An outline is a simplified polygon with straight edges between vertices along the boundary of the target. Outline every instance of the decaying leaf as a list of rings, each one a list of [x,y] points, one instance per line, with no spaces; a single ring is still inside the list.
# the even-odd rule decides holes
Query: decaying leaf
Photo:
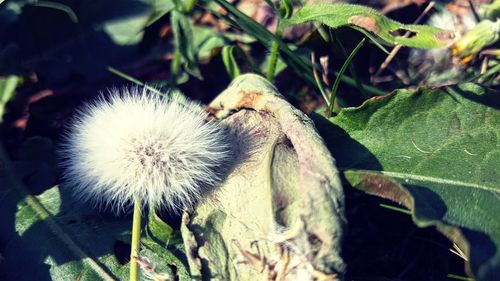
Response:
[[[424,25],[409,25],[400,23],[382,15],[375,10],[368,7],[358,5],[341,3],[335,3],[331,4],[316,4],[306,5],[297,10],[291,18],[281,21],[280,26],[285,27],[306,23],[320,23],[334,29],[343,26],[348,26],[360,28],[374,35],[383,43],[390,45],[399,45],[417,48],[441,48],[451,44],[454,38],[454,34],[450,31],[443,30],[435,27]],[[409,31],[410,37],[404,36]]]
[[[210,110],[232,131],[235,156],[230,170],[223,183],[198,205],[192,214],[184,213],[182,231],[191,272],[193,278],[220,280],[341,280],[344,272],[344,264],[340,254],[342,231],[345,224],[342,187],[332,158],[309,118],[286,102],[273,86],[260,76],[249,74],[240,76],[210,104]]]

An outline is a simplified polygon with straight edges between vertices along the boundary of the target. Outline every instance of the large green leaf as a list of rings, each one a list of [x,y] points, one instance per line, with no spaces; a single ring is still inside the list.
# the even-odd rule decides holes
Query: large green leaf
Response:
[[[415,222],[420,226],[435,225],[460,247],[469,258],[468,272],[479,280],[496,280],[500,274],[500,197],[500,141],[500,117],[498,93],[489,92],[473,83],[434,89],[421,88],[414,91],[400,90],[388,96],[369,100],[357,108],[345,109],[329,124],[318,118],[318,126],[324,129],[323,136],[327,138],[340,169],[356,169],[344,173],[352,185],[377,195],[397,201],[412,209]]]
[[[385,43],[393,45],[400,45],[419,48],[431,48],[444,47],[450,43],[453,33],[434,27],[422,25],[411,25],[403,24],[385,17],[373,9],[368,7],[357,5],[341,3],[334,3],[332,4],[319,4],[307,5],[301,8],[289,19],[284,19],[281,23],[284,27],[310,22],[321,23],[333,28],[337,28],[343,26],[350,26],[362,29],[375,35]],[[405,32],[410,32],[410,36],[404,36]]]
[[[37,176],[40,165],[28,165],[29,159],[14,165],[8,160],[5,151],[0,146],[0,197],[2,201],[0,208],[1,215],[0,228],[1,253],[3,257],[0,269],[0,280],[128,280],[128,255],[131,221],[128,217],[117,217],[111,214],[100,213],[77,202],[66,188],[53,187],[34,197],[18,178],[23,178],[25,182],[30,182],[30,177]],[[141,242],[142,246],[140,256],[146,264],[153,265],[154,270],[143,270],[143,275],[174,278],[174,274],[181,280],[190,280],[185,263],[165,247],[164,243],[159,244],[149,236],[144,236]],[[38,138],[33,146],[46,146],[46,142]],[[176,254],[183,257],[183,251],[176,250]],[[165,228],[152,230],[157,233]],[[15,166],[22,169],[15,172]],[[36,149],[40,151],[47,149]]]

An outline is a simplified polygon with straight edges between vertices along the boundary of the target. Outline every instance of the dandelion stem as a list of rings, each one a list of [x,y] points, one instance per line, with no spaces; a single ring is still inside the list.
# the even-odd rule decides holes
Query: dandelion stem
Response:
[[[133,223],[132,230],[131,252],[130,257],[130,281],[139,281],[139,269],[138,264],[134,258],[139,256],[140,245],[141,227],[141,201],[137,196],[134,201]]]

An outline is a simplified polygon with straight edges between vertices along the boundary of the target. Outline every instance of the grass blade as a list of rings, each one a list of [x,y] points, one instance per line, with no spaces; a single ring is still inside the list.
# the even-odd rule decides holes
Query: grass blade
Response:
[[[357,45],[350,54],[342,66],[334,82],[332,89],[329,105],[329,112],[330,116],[333,113],[334,107],[335,98],[337,94],[338,88],[342,77],[345,71],[350,64],[350,63],[364,43],[366,39],[364,37]]]
[[[246,33],[254,37],[263,45],[267,48],[270,49],[273,42],[277,42],[282,55],[281,57],[286,64],[293,69],[293,71],[312,86],[315,87],[316,83],[312,73],[312,65],[308,58],[297,54],[293,51],[281,40],[257,22],[240,11],[225,0],[215,0],[213,1],[228,11],[228,14],[232,15],[235,20],[229,20],[229,21],[238,25],[238,27]],[[372,86],[362,84],[365,91],[371,94],[379,96],[387,94],[386,92]],[[356,88],[356,81],[348,76],[343,75],[340,79],[345,83]],[[227,15],[222,17],[229,18]]]

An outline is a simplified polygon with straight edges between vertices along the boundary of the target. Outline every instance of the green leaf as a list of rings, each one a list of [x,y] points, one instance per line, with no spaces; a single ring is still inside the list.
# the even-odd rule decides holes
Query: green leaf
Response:
[[[159,1],[153,0],[142,0],[135,3],[126,3],[129,7],[124,9],[128,10],[131,14],[106,20],[103,24],[102,28],[116,44],[123,46],[128,46],[138,44],[142,39],[144,29],[169,12],[174,8],[173,2],[168,0],[163,0]],[[109,8],[115,8],[112,4]],[[118,11],[121,7],[117,6]]]
[[[16,88],[18,84],[19,84],[21,80],[18,76],[10,75],[11,76],[4,77],[0,77],[0,124],[2,120],[5,112],[5,106],[7,102],[8,102],[14,97]]]
[[[0,69],[2,73],[16,73],[28,70],[36,73],[42,80],[59,81],[66,79],[71,75],[82,75],[86,78],[95,79],[105,74],[105,65],[119,65],[126,61],[133,61],[143,56],[135,46],[143,39],[143,31],[152,20],[171,9],[171,1],[167,0],[116,1],[102,0],[92,1],[81,5],[74,1],[43,1],[23,0],[19,1],[4,1],[0,10],[0,34],[2,34],[2,47],[0,57]],[[31,34],[28,36],[19,36],[19,34]],[[58,3],[64,2],[65,6]]]
[[[153,1],[152,4],[153,12],[150,16],[148,21],[146,25],[149,26],[156,22],[158,20],[169,12],[173,10],[175,6],[174,2],[170,0],[162,0],[160,1]]]
[[[418,48],[438,48],[447,46],[451,41],[453,33],[434,27],[422,25],[411,25],[403,24],[385,17],[372,8],[358,5],[338,3],[332,4],[319,4],[307,5],[301,8],[289,19],[285,19],[280,23],[284,27],[310,22],[321,23],[333,28],[337,28],[343,26],[352,26],[361,28],[375,35],[385,43],[392,45],[400,45]],[[407,32],[412,32],[408,38],[403,35]]]
[[[0,280],[7,280],[127,280],[129,272],[128,264],[129,256],[127,252],[129,248],[131,222],[130,218],[124,217],[120,218],[108,213],[100,213],[79,203],[69,192],[67,188],[55,186],[36,196],[31,195],[28,190],[19,179],[17,175],[22,175],[23,179],[28,179],[35,171],[28,165],[15,165],[21,170],[15,171],[14,166],[8,159],[4,149],[0,145],[0,197],[2,201],[0,212],[2,216],[0,223],[0,241],[8,241],[8,246],[2,249],[3,260],[0,269]],[[173,276],[172,264],[176,269],[179,280],[190,280],[181,249],[176,249],[175,255],[164,247],[148,237],[143,237],[140,255],[143,260],[154,266],[154,271],[147,272],[143,270],[143,274],[154,276]]]
[[[246,33],[254,37],[264,46],[268,49],[270,49],[273,42],[278,42],[279,44],[280,55],[285,63],[292,68],[295,73],[305,81],[309,82],[313,86],[317,86],[313,75],[311,62],[307,55],[302,55],[297,51],[294,50],[257,22],[240,11],[225,0],[214,0],[214,2],[224,8],[235,20],[228,17],[225,18],[230,22],[238,25],[238,27]],[[363,89],[374,95],[386,94],[383,91],[368,85],[363,84]],[[355,80],[345,75],[343,75],[341,79],[343,82],[352,86],[357,86]],[[211,10],[215,13],[218,11]]]
[[[116,44],[124,46],[127,45],[134,45],[140,42],[142,38],[143,34],[143,29],[146,25],[149,19],[149,15],[144,15],[141,17],[132,17],[124,19],[120,19],[115,21],[108,21],[103,25],[103,29],[110,37]]]
[[[355,169],[345,173],[347,179],[356,187],[403,204],[412,210],[415,223],[420,226],[435,225],[464,251],[469,260],[468,272],[479,280],[496,280],[500,274],[500,204],[500,140],[500,116],[498,94],[471,83],[434,89],[422,88],[414,91],[400,90],[388,96],[368,100],[361,107],[345,109],[328,124],[325,119],[318,119],[318,127],[323,129],[323,135],[331,146],[331,150],[340,169]]]
[[[193,44],[197,53],[198,62],[203,61],[207,61],[217,54],[217,49],[223,47],[229,43],[229,42],[236,41],[242,42],[248,44],[253,42],[256,40],[251,37],[245,34],[241,34],[229,32],[220,33],[217,29],[213,27],[205,26],[194,25],[191,26],[193,37]]]
[[[235,58],[234,56],[234,52],[235,46],[224,46],[221,53],[223,62],[227,72],[229,75],[231,79],[233,79],[238,76],[241,74],[239,73],[241,73]]]
[[[153,239],[154,239],[160,243],[166,245],[170,243],[173,238],[175,238],[175,232],[173,228],[162,220],[154,211],[150,211],[148,216],[147,225],[147,235]]]
[[[138,43],[142,40],[144,29],[169,12],[173,10],[175,6],[172,0],[163,0],[159,1],[155,0],[142,0],[135,3],[127,3],[130,7],[129,10],[133,12],[132,14],[110,19],[104,22],[103,27],[104,31],[108,34],[115,43],[123,46],[134,45]]]
[[[279,11],[280,17],[283,18],[290,18],[293,12],[293,6],[291,0],[280,0]]]
[[[203,26],[198,26],[194,25],[196,26],[192,26],[194,44],[198,51],[198,59],[201,61],[206,61],[210,59],[214,54],[215,49],[223,47],[228,41],[222,33],[218,32],[215,28],[211,27]]]
[[[345,61],[340,69],[332,87],[330,100],[328,104],[328,108],[329,112],[328,113],[330,117],[333,112],[334,112],[335,100],[340,82],[341,78],[343,75],[346,69],[349,67],[352,60],[356,55],[359,50],[363,45],[365,41],[364,37],[351,52]]]
[[[199,79],[203,79],[197,65],[198,61],[198,50],[195,44],[193,34],[192,26],[189,18],[185,15],[174,9],[171,13],[171,19],[172,31],[174,35],[175,47],[180,53],[182,58],[182,62],[184,66],[184,70],[193,76]]]

